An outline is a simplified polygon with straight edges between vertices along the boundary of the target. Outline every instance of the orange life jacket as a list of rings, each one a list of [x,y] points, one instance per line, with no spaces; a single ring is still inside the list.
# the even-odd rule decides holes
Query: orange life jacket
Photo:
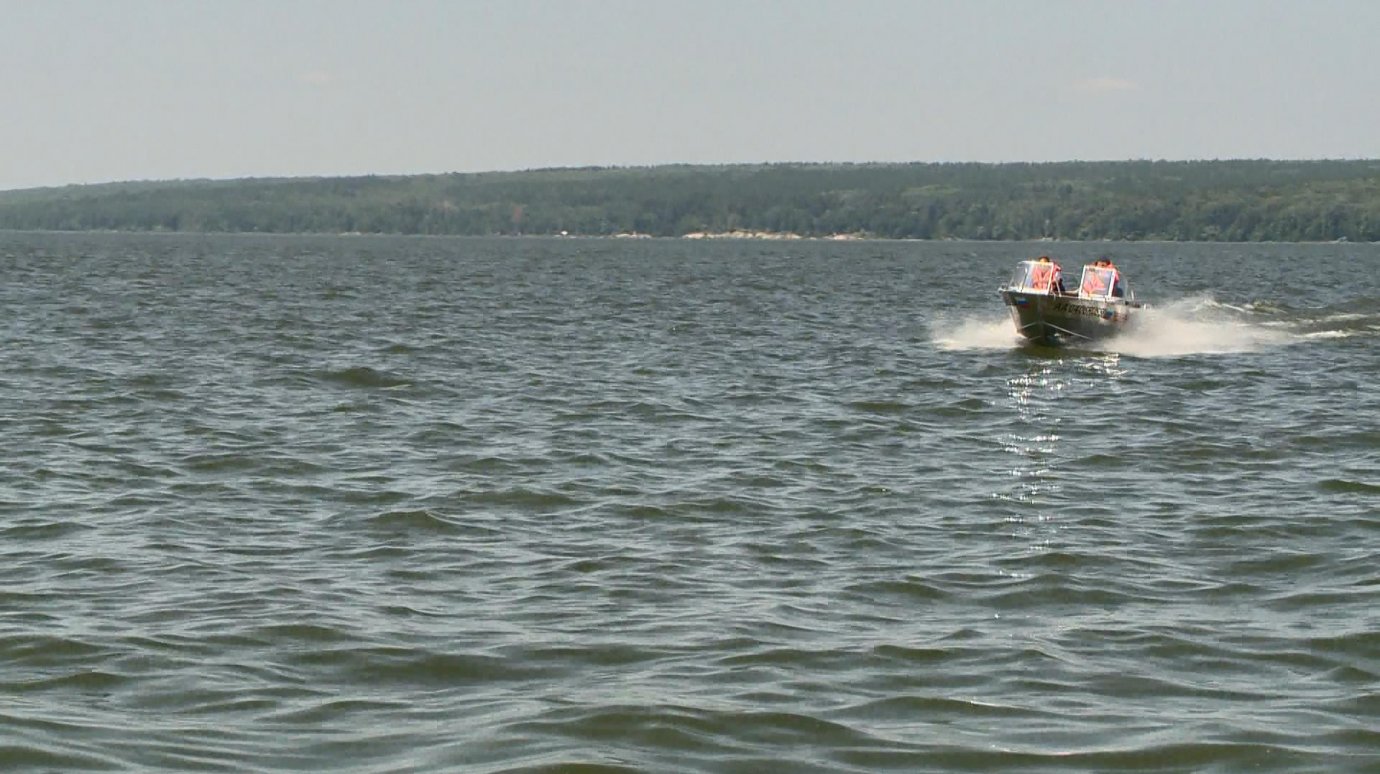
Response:
[[[1030,275],[1030,279],[1031,287],[1037,290],[1048,291],[1054,276],[1056,265],[1051,263],[1037,263],[1033,265]]]
[[[1105,295],[1107,291],[1107,285],[1103,278],[1101,269],[1094,269],[1096,270],[1086,272],[1081,290],[1085,293],[1091,295]]]

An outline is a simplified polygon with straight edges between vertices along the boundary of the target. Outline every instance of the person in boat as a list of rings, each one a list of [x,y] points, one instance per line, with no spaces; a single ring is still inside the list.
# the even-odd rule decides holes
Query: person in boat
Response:
[[[1113,282],[1111,293],[1112,297],[1124,297],[1125,293],[1121,275],[1119,271],[1110,259],[1104,256],[1099,259],[1102,266],[1112,270]]]
[[[1100,256],[1092,264],[1094,268],[1111,270],[1112,282],[1111,297],[1124,297],[1125,292],[1120,273],[1111,260],[1105,256]],[[1094,272],[1089,274],[1082,291],[1095,295],[1100,295],[1107,290],[1100,272]]]
[[[1062,276],[1062,270],[1059,264],[1053,262],[1048,255],[1043,255],[1038,258],[1031,275],[1032,286],[1040,290],[1062,294],[1066,292],[1064,286]]]

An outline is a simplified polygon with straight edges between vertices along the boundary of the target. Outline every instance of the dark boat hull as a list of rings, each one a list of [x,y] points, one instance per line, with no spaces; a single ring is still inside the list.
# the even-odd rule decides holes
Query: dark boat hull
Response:
[[[1119,299],[1089,299],[1076,296],[1007,289],[1002,289],[1000,293],[1020,335],[1038,343],[1053,345],[1103,339],[1121,332],[1130,320],[1132,311],[1141,305]]]

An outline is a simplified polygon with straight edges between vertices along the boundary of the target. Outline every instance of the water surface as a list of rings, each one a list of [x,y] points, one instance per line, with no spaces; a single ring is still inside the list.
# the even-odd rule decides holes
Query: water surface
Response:
[[[10,234],[0,235],[6,333],[0,389],[0,655],[0,763],[8,770],[245,771],[1116,771],[1365,770],[1380,764],[1380,390],[1380,247],[1369,245],[826,243]],[[1021,347],[994,291],[1014,260],[1052,250],[1067,268],[1107,251],[1153,308],[1140,330],[1092,350]]]

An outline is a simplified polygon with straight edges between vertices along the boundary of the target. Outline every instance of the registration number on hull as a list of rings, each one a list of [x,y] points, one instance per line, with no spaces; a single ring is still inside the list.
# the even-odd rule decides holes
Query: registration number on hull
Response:
[[[1099,318],[1103,317],[1103,312],[1099,307],[1070,304],[1066,302],[1057,302],[1049,306],[1050,311],[1073,315],[1095,317]]]

